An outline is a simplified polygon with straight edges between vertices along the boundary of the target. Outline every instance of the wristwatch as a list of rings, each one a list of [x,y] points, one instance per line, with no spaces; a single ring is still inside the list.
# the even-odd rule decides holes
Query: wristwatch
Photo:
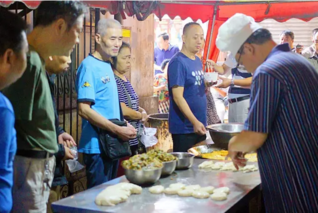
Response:
[[[234,86],[234,77],[233,79],[232,77],[230,86]]]

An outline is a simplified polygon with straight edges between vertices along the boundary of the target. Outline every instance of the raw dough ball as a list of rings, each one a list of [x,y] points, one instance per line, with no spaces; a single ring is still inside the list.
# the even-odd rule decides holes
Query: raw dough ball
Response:
[[[222,168],[225,163],[223,162],[218,162],[216,163],[211,166],[212,171],[213,170],[218,170]]]
[[[182,197],[188,197],[192,196],[193,190],[187,189],[183,189],[178,191],[178,195]]]
[[[212,194],[214,190],[214,187],[213,186],[209,186],[207,187],[203,187],[199,190],[203,191],[208,192],[206,193]]]
[[[96,204],[102,206],[113,206],[119,203],[124,202],[126,201],[131,194],[131,193],[136,194],[140,194],[142,190],[142,188],[141,187],[134,184],[128,183],[121,183],[111,186],[108,187],[96,196],[95,201]]]
[[[213,193],[210,198],[216,201],[222,201],[227,199],[227,194],[223,192],[216,192],[218,193]]]
[[[259,169],[254,165],[247,165],[244,167],[239,169],[245,173],[256,171]]]
[[[202,169],[207,169],[212,167],[213,165],[213,161],[205,161],[199,165],[199,168]]]
[[[230,189],[227,187],[219,187],[221,188],[214,189],[213,195],[215,193],[217,193],[222,192],[228,194],[230,193]]]
[[[163,193],[164,189],[164,187],[160,185],[156,186],[154,186],[149,188],[149,192],[153,194],[159,194]]]
[[[188,185],[190,186],[186,186],[185,189],[188,190],[192,190],[192,191],[200,189],[202,187],[199,185]]]
[[[194,191],[192,194],[193,197],[200,199],[204,199],[209,197],[211,195],[209,193],[201,190],[196,190],[198,191]]]
[[[179,188],[169,188],[171,187],[167,188],[164,190],[164,193],[169,195],[173,195],[177,194],[179,190],[182,190]]]
[[[111,186],[109,187],[108,187],[99,194],[97,196],[95,199],[95,203],[98,205],[105,206],[113,206],[119,203],[124,202],[127,200],[131,193],[128,191],[115,186]]]
[[[140,194],[142,191],[142,187],[139,186],[134,184],[128,183],[120,183],[116,185],[114,186],[116,186],[127,191],[129,191],[133,194]]]
[[[180,183],[176,183],[174,184],[170,184],[169,188],[183,189],[185,188],[185,184]]]
[[[219,170],[224,171],[237,171],[233,163],[231,162],[224,164],[222,168]]]

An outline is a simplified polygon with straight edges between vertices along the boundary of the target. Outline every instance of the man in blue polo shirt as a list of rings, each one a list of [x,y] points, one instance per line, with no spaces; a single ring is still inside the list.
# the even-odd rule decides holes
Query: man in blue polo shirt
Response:
[[[182,40],[183,38],[183,46],[181,52],[177,53],[171,60],[168,67],[168,83],[170,104],[169,113],[169,130],[172,135],[173,141],[173,150],[176,152],[187,152],[187,150],[197,143],[204,141],[206,138],[206,131],[205,127],[207,122],[207,103],[205,89],[204,75],[202,65],[200,58],[196,56],[197,52],[201,49],[202,44],[204,41],[204,33],[202,27],[198,24],[194,22],[190,22],[184,26]]]
[[[230,140],[228,148],[230,156],[236,167],[245,165],[247,161],[241,158],[246,153],[257,150],[259,167],[261,178],[266,212],[280,213],[301,212],[318,212],[318,144],[318,92],[317,88],[318,80],[318,74],[310,63],[303,57],[290,51],[289,45],[285,43],[278,45],[273,41],[271,33],[256,23],[253,18],[242,14],[235,14],[220,27],[216,44],[221,51],[229,51],[234,55],[237,62],[244,65],[247,71],[254,73],[251,89],[251,99],[250,110],[245,125],[245,130]]]
[[[119,99],[116,81],[109,61],[112,57],[117,56],[119,49],[122,44],[122,27],[118,21],[111,19],[101,19],[98,23],[96,37],[95,37],[97,45],[95,52],[84,59],[77,72],[76,87],[78,95],[78,103],[79,113],[82,118],[82,133],[78,151],[84,153],[84,162],[86,166],[87,182],[87,187],[90,188],[108,181],[116,177],[118,166],[118,160],[112,161],[108,159],[102,158],[98,141],[98,134],[93,127],[92,124],[102,129],[108,130],[124,140],[127,141],[136,137],[136,129],[130,125],[126,127],[120,127],[112,123],[109,119],[120,119]]]
[[[161,69],[162,62],[167,59],[171,59],[174,55],[180,51],[178,47],[176,46],[171,45],[169,42],[169,36],[167,33],[163,33],[159,35],[157,41],[157,46],[154,50],[154,59],[155,65],[154,63],[155,71],[155,75],[165,73]]]
[[[25,70],[26,66],[26,54],[28,50],[28,45],[25,32],[26,28],[26,24],[19,16],[0,8],[0,90],[8,86],[21,77]],[[16,152],[17,146],[16,135],[16,131],[14,127],[15,119],[13,108],[9,100],[0,92],[0,168],[0,213],[7,213],[11,212],[12,204],[13,169],[13,162]]]

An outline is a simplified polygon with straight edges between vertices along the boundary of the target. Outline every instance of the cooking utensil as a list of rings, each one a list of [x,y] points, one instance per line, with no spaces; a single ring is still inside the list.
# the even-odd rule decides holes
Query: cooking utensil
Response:
[[[161,177],[168,176],[170,175],[175,171],[177,163],[177,160],[173,160],[175,161],[162,162],[163,164],[162,172]]]
[[[226,124],[214,124],[207,127],[207,128],[214,143],[214,144],[220,148],[227,150],[228,148],[228,143],[230,139],[234,136],[239,134],[240,132],[244,130],[244,125],[240,123],[228,123]]]
[[[162,168],[150,169],[144,168],[140,170],[138,170],[124,169],[126,178],[132,183],[139,185],[151,185],[158,181],[162,173],[163,166]]]
[[[169,153],[171,154],[178,158],[177,164],[176,166],[176,170],[181,170],[188,169],[193,165],[193,161],[195,156],[192,154],[185,152],[171,152],[173,153]]]

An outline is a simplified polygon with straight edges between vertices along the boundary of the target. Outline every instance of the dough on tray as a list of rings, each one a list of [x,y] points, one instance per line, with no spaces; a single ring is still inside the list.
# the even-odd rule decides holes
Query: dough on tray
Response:
[[[208,192],[200,190],[197,190],[193,192],[192,195],[194,197],[200,199],[205,199],[209,197],[210,195]]]
[[[175,195],[179,193],[177,192],[183,189],[178,188],[174,188],[168,187],[170,188],[166,188],[164,191],[164,193],[170,195]]]
[[[254,165],[247,165],[244,167],[240,168],[240,171],[243,171],[245,173],[257,171],[259,169]]]
[[[237,170],[234,165],[233,162],[228,162],[230,163],[225,163],[220,170],[223,171],[231,171],[236,172]]]
[[[153,186],[149,188],[149,192],[153,194],[159,194],[163,193],[164,189],[164,187],[160,185],[156,185],[158,186]]]
[[[213,161],[205,161],[198,166],[200,169],[207,169],[212,167],[213,165]]]
[[[212,186],[206,186],[208,187],[203,187],[199,189],[202,191],[204,191],[210,194],[212,194],[214,191],[214,187]]]
[[[192,191],[200,189],[202,187],[199,185],[188,185],[190,186],[186,186],[185,189],[188,190],[192,190]]]
[[[193,190],[189,189],[183,189],[178,191],[178,195],[182,197],[188,197],[192,196]]]
[[[95,201],[96,204],[102,206],[113,206],[119,203],[124,202],[126,201],[131,194],[140,194],[142,190],[142,188],[141,187],[134,184],[128,183],[118,183],[120,184],[113,185],[108,187],[96,196]]]
[[[169,188],[183,189],[185,188],[185,184],[179,183],[173,183],[175,184],[170,184]]]
[[[223,192],[220,191],[220,192],[213,193],[210,197],[212,200],[218,201],[222,201],[227,199],[227,194]]]
[[[230,193],[230,189],[227,187],[219,187],[221,188],[214,189],[213,195],[215,193],[217,193],[222,192],[228,194]]]

